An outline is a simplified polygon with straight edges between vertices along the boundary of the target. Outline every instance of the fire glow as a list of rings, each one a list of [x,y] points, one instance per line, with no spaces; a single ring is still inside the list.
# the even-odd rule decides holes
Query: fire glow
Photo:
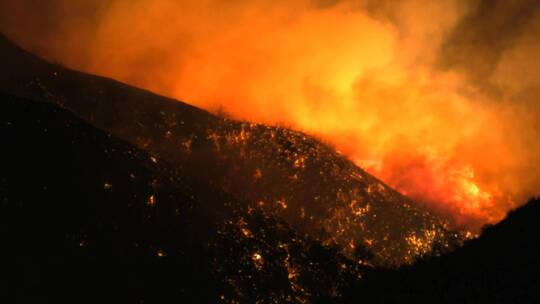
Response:
[[[535,99],[540,93],[522,94],[539,83],[538,71],[516,80],[540,49],[540,43],[524,31],[513,46],[503,52],[487,80],[500,91],[493,95],[460,68],[440,68],[446,42],[453,31],[476,7],[461,1],[403,1],[399,3],[366,1],[252,1],[248,3],[216,1],[96,1],[91,15],[58,18],[55,35],[29,35],[26,28],[12,28],[8,35],[49,59],[62,62],[71,67],[111,77],[183,100],[211,111],[224,112],[236,118],[299,129],[315,136],[332,145],[360,166],[403,193],[439,212],[450,216],[456,223],[473,229],[499,220],[519,202],[523,202],[536,191],[540,178],[535,172],[540,168],[540,147],[536,139],[539,126],[537,105],[516,98]],[[62,10],[78,12],[73,1],[57,1]]]

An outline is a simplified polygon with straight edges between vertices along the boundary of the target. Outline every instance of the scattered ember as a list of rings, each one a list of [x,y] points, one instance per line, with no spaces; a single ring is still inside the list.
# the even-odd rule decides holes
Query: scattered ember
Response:
[[[264,264],[264,260],[261,254],[256,252],[252,256],[252,260],[255,266],[258,270],[261,270],[263,268]]]
[[[150,206],[155,206],[156,204],[156,200],[155,195],[151,195],[151,197],[150,195],[147,201],[147,204]]]
[[[159,249],[157,250],[156,251],[156,256],[162,258],[162,257],[166,257],[167,255],[167,254],[163,249]]]
[[[277,200],[276,203],[277,204],[283,209],[287,209],[288,206],[287,205],[284,199],[279,199],[281,200]]]
[[[261,179],[263,175],[262,176],[262,171],[260,169],[256,169],[255,171],[254,178],[257,179]]]

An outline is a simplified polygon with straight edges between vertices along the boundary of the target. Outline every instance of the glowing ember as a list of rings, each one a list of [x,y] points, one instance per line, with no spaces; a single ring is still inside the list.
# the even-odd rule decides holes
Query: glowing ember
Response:
[[[279,199],[281,200],[277,200],[276,203],[279,206],[283,209],[287,209],[288,206],[287,205],[284,199]]]
[[[152,195],[148,198],[147,203],[150,206],[155,206],[156,204],[156,200],[155,195]]]
[[[259,253],[254,253],[252,256],[252,260],[255,266],[258,270],[261,270],[264,265],[264,260],[261,254]]]
[[[163,249],[160,249],[156,250],[156,256],[160,258],[168,256],[167,255],[167,254]]]

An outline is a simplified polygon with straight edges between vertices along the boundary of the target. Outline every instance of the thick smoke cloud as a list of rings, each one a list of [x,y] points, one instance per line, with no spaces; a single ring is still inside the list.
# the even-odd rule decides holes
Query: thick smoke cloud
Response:
[[[437,211],[451,216],[457,223],[473,228],[501,219],[505,212],[540,191],[540,168],[540,67],[537,58],[540,53],[540,3],[534,0],[514,1],[449,0],[433,1],[318,0],[272,1],[164,0],[0,1],[0,30],[25,47],[49,59],[71,67],[115,78],[165,94],[211,110],[223,109],[235,117],[273,124],[285,124],[318,136],[335,146],[358,164],[400,190]]]
[[[513,51],[518,47],[532,43],[540,38],[538,34],[538,18],[540,6],[540,2],[534,0],[508,1],[491,1],[485,0],[478,3],[475,8],[456,25],[455,29],[451,32],[441,48],[439,63],[442,69],[457,69],[468,74],[470,79],[486,89],[493,89],[494,93],[502,91],[490,78],[506,55]]]
[[[77,53],[79,58],[88,58],[90,50],[88,45],[95,32],[96,27],[107,11],[109,1],[83,0],[79,1],[59,0],[22,0],[18,1],[0,0],[0,29],[6,34],[12,36],[29,48],[43,56],[64,63],[63,57],[70,53]]]

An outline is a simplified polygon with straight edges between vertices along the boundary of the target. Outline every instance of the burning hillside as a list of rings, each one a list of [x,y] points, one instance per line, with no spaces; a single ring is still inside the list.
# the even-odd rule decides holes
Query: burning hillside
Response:
[[[174,301],[197,303],[301,303],[374,301],[427,302],[453,302],[467,300],[496,303],[536,303],[538,298],[538,235],[535,230],[540,214],[540,201],[534,201],[514,212],[507,219],[451,254],[422,261],[412,266],[396,270],[378,269],[363,266],[342,256],[333,249],[297,233],[281,220],[266,213],[260,205],[242,202],[141,150],[85,123],[70,113],[51,104],[26,100],[0,93],[0,133],[4,146],[0,160],[2,171],[0,178],[0,236],[6,249],[1,262],[1,301],[23,303],[61,303],[66,302],[91,303],[104,301],[160,303]]]
[[[463,240],[464,235],[453,231],[446,221],[417,206],[408,199],[387,186],[317,140],[302,133],[283,128],[239,122],[215,116],[193,107],[108,80],[75,72],[42,61],[4,40],[0,49],[5,70],[0,83],[0,89],[17,95],[57,104],[72,111],[92,124],[157,155],[164,160],[220,187],[240,199],[257,204],[260,208],[284,219],[300,232],[331,246],[335,246],[348,257],[369,265],[398,265],[411,262],[418,257],[452,248]]]

